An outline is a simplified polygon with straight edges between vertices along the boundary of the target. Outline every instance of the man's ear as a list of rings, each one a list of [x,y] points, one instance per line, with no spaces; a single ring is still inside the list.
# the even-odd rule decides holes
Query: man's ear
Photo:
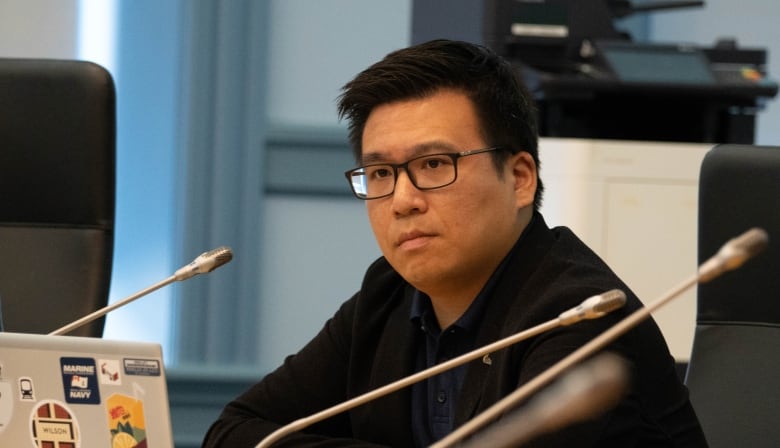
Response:
[[[519,208],[529,206],[533,204],[537,186],[537,166],[529,152],[521,151],[509,158],[508,165],[511,170],[517,202]]]

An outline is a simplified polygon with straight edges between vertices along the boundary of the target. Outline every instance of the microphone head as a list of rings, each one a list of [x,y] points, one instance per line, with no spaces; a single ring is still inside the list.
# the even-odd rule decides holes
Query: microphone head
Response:
[[[716,254],[700,266],[699,271],[699,282],[703,283],[709,281],[727,271],[736,269],[740,267],[748,260],[766,248],[769,239],[766,231],[760,228],[753,228],[726,242]]]
[[[232,250],[227,247],[223,246],[218,248],[205,252],[194,259],[192,262],[176,271],[174,275],[175,280],[180,281],[185,280],[199,274],[208,273],[232,260],[233,256]]]
[[[621,289],[613,289],[600,295],[601,300],[593,307],[594,312],[601,313],[608,313],[624,306],[627,300],[626,295]]]
[[[590,297],[576,307],[561,313],[558,317],[560,325],[570,325],[585,319],[592,319],[599,318],[623,306],[626,301],[626,296],[624,292],[618,289],[614,289],[603,293]]]
[[[629,390],[630,382],[630,374],[627,362],[618,356],[610,353],[604,353],[574,368],[522,407],[506,415],[492,426],[465,443],[464,448],[496,447],[501,448],[523,446],[529,441],[541,435],[559,430],[573,424],[599,416],[616,406]]]
[[[732,239],[722,249],[728,252],[728,256],[731,261],[728,266],[732,269],[740,266],[746,261],[762,251],[767,247],[769,238],[767,232],[760,228],[752,228],[741,235]]]
[[[213,263],[206,263],[206,269],[204,273],[210,272],[219,267],[229,262],[233,259],[233,255],[232,251],[229,247],[223,246],[207,252],[197,258],[209,259],[213,259]]]
[[[618,355],[607,352],[599,355],[575,367],[558,380],[547,394],[539,399],[548,401],[549,406],[542,420],[550,431],[562,428],[571,423],[592,418],[613,407],[621,400],[628,390],[629,386],[630,373],[627,361]]]

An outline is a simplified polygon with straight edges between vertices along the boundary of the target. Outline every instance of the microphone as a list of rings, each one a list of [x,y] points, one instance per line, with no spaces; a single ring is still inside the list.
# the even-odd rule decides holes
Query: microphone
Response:
[[[753,228],[724,244],[715,256],[701,265],[696,274],[668,292],[649,305],[640,308],[581,347],[559,361],[544,372],[526,383],[439,441],[433,444],[430,448],[443,448],[450,447],[479,428],[498,418],[508,410],[540,389],[566,370],[590,356],[640,323],[658,309],[700,281],[708,281],[729,270],[735,269],[765,248],[768,243],[768,236],[763,229]]]
[[[629,376],[627,363],[617,355],[605,353],[578,366],[532,400],[526,407],[507,416],[484,432],[476,436],[464,444],[462,448],[478,448],[482,447],[501,448],[518,446],[536,437],[597,416],[617,405],[629,388]]]
[[[223,246],[204,253],[195,258],[192,262],[176,271],[174,275],[176,281],[180,281],[188,279],[199,274],[203,274],[208,273],[232,260],[233,255],[231,249]]]
[[[188,279],[196,275],[210,272],[232,260],[233,255],[231,249],[223,246],[204,253],[199,256],[189,264],[179,269],[172,275],[164,280],[121,300],[100,309],[75,321],[47,334],[49,335],[62,335],[74,330],[110,312],[171,283]]]
[[[255,448],[266,448],[290,433],[301,430],[313,424],[423,380],[481,357],[487,363],[491,353],[560,326],[570,325],[582,320],[598,318],[624,305],[627,296],[621,290],[614,289],[587,299],[576,307],[562,313],[558,317],[531,328],[512,335],[439,364],[326,409],[310,416],[296,420],[278,429],[263,439]]]
[[[712,257],[703,263],[699,269],[700,282],[707,282],[725,272],[739,267],[746,261],[764,249],[768,244],[768,235],[763,229],[757,228],[753,228],[739,236],[730,240],[722,246],[720,250]]]
[[[578,306],[559,315],[562,325],[566,326],[580,321],[584,319],[595,319],[623,306],[626,301],[626,296],[624,292],[618,289],[614,289],[587,299]]]

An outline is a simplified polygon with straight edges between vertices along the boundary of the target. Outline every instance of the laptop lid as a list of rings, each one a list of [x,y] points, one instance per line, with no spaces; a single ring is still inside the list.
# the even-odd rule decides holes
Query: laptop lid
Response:
[[[173,447],[173,441],[165,376],[161,347],[157,344],[136,342],[114,341],[92,338],[11,333],[0,333],[0,447],[83,448],[101,447],[124,448]]]

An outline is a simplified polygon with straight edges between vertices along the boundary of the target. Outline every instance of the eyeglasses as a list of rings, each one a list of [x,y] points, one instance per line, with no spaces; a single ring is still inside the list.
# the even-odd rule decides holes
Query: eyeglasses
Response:
[[[457,178],[457,161],[463,157],[504,149],[500,147],[490,147],[488,148],[478,149],[455,153],[441,153],[425,155],[413,158],[403,163],[397,164],[384,163],[367,165],[346,171],[345,175],[355,196],[360,199],[367,200],[382,198],[393,194],[398,177],[398,169],[403,168],[406,172],[412,184],[419,190],[430,190],[445,187],[455,182]]]

